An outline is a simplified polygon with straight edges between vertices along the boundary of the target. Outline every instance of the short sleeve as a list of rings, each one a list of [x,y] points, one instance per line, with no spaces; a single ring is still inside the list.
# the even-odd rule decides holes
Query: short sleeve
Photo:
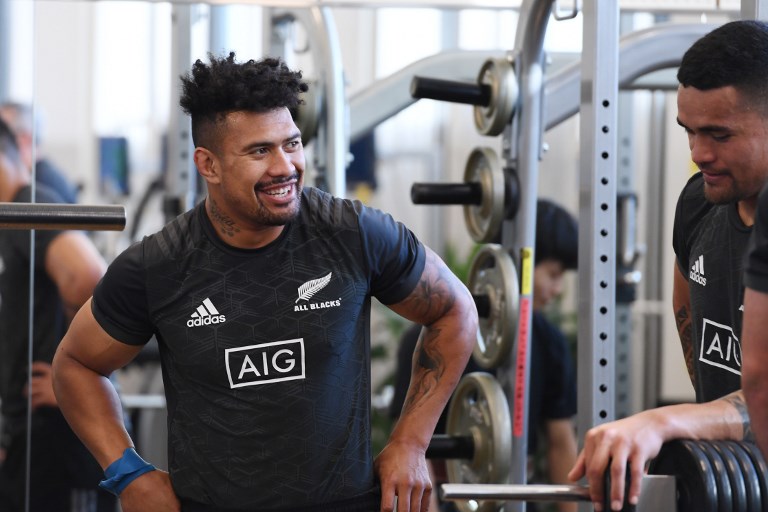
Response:
[[[136,243],[119,255],[112,263],[94,291],[92,303],[92,311],[96,320],[108,334],[119,341],[131,345],[141,345],[147,342],[155,332],[150,319],[146,295],[145,272],[142,266],[143,243]]]
[[[394,220],[392,216],[379,210],[360,205],[358,215],[363,251],[368,262],[371,275],[371,294],[385,305],[397,303],[409,295],[418,282],[425,267],[426,251],[423,245],[411,231],[403,224]]]
[[[678,266],[685,276],[688,272],[690,251],[690,242],[698,224],[703,217],[713,206],[704,196],[704,184],[702,174],[697,172],[688,181],[680,194],[676,207],[673,228],[673,246]]]

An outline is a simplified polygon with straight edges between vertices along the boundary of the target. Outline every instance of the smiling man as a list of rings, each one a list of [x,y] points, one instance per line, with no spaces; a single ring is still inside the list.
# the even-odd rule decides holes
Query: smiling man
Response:
[[[572,480],[587,476],[597,511],[604,492],[610,492],[613,510],[620,510],[624,493],[624,473],[628,463],[631,471],[630,500],[636,503],[646,462],[657,455],[664,442],[678,438],[754,440],[740,382],[742,359],[740,343],[744,294],[743,277],[744,257],[754,220],[758,194],[768,179],[768,25],[762,22],[742,20],[725,24],[699,39],[684,55],[678,73],[678,122],[688,135],[691,157],[700,171],[690,178],[679,197],[675,217],[673,243],[676,255],[673,288],[673,308],[689,376],[696,392],[696,404],[683,404],[643,411],[631,417],[597,426],[586,433],[583,449],[571,474]],[[610,462],[613,485],[611,490],[603,490],[602,477]]]
[[[54,360],[55,389],[64,415],[106,471],[102,487],[119,496],[123,512],[329,511],[364,512],[393,510],[396,500],[398,512],[426,510],[431,490],[424,454],[438,418],[461,375],[477,335],[477,315],[471,295],[438,257],[390,215],[303,185],[305,165],[301,136],[292,116],[307,85],[278,59],[236,63],[234,53],[206,64],[198,60],[183,81],[182,108],[191,115],[195,164],[208,186],[207,199],[120,255],[111,265],[90,301],[79,311]],[[373,460],[370,433],[370,309],[372,296],[405,318],[428,326],[413,373],[409,401],[384,450]],[[114,391],[104,376],[128,363],[154,334],[159,342],[168,412],[169,472],[159,470],[139,457],[122,425]]]

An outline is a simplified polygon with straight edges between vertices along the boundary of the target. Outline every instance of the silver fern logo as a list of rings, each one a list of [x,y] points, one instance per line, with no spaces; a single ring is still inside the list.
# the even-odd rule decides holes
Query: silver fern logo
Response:
[[[297,290],[298,297],[295,302],[294,311],[305,311],[337,307],[341,306],[341,299],[318,302],[308,302],[312,297],[328,285],[332,277],[332,272],[329,272],[326,276],[316,279],[308,281],[300,286]],[[305,301],[307,304],[299,304],[300,301]]]
[[[298,288],[298,297],[295,303],[297,303],[301,300],[307,301],[319,291],[328,285],[332,276],[332,272],[329,272],[329,274],[323,277],[306,282]]]

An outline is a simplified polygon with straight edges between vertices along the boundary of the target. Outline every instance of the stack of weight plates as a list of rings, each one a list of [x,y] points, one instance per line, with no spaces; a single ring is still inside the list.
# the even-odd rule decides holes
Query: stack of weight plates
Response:
[[[768,467],[762,454],[754,443],[730,441],[710,441],[677,440],[664,444],[659,454],[649,465],[649,474],[676,476],[677,494],[677,512],[759,512],[768,509]]]

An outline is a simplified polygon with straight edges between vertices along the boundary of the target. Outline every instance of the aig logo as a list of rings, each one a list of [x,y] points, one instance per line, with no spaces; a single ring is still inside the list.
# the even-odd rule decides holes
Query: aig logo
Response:
[[[718,367],[741,376],[741,349],[739,340],[734,334],[731,327],[716,323],[705,318],[703,322],[700,355],[700,361],[710,365]]]
[[[273,342],[225,350],[225,364],[230,387],[234,388],[299,379],[305,379],[304,350],[303,338],[290,340]]]

